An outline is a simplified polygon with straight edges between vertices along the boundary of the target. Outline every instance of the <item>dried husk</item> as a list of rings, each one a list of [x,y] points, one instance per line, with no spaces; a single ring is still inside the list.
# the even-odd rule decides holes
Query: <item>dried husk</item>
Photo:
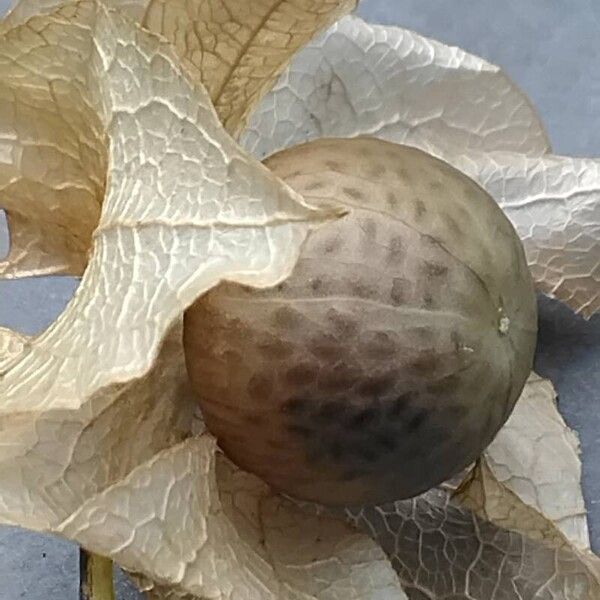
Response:
[[[194,63],[201,54],[172,38],[179,50],[136,27],[128,18],[143,22],[148,1],[72,2],[21,0],[0,28],[0,206],[8,210],[12,252],[0,266],[1,278],[62,273],[85,274],[76,296],[56,323],[36,339],[0,329],[0,520],[38,530],[61,532],[138,570],[158,597],[269,597],[319,598],[350,597],[404,598],[378,546],[331,520],[307,521],[286,505],[286,546],[273,546],[285,560],[281,565],[238,529],[236,513],[216,512],[221,529],[201,548],[185,534],[192,522],[201,530],[216,515],[203,512],[204,507],[228,506],[221,493],[211,437],[189,438],[194,412],[183,372],[180,314],[201,293],[224,278],[266,286],[286,279],[309,228],[332,217],[311,211],[300,198],[241,150],[225,134],[202,83],[214,90]],[[294,62],[275,87],[305,88],[288,119],[270,94],[259,104],[260,132],[253,119],[246,141],[263,154],[251,137],[289,146],[307,122],[297,109],[309,95],[312,112],[324,101],[328,113],[343,115],[344,130],[316,128],[320,135],[374,134],[387,122],[393,140],[397,107],[420,117],[406,119],[407,131],[482,183],[505,208],[525,242],[529,262],[539,286],[588,316],[598,309],[598,279],[593,260],[598,242],[598,161],[548,155],[548,138],[528,101],[497,68],[471,56],[393,28],[374,28],[353,20],[335,26],[300,57],[324,55],[332,61],[332,73],[319,69],[318,86]],[[390,557],[411,599],[457,596],[481,600],[539,598],[593,599],[598,590],[594,559],[571,548],[586,548],[585,518],[581,512],[578,457],[563,463],[570,489],[567,513],[556,513],[544,493],[527,496],[516,486],[504,493],[495,517],[487,494],[487,518],[498,519],[516,501],[557,521],[557,529],[548,537],[530,530],[520,534],[477,519],[465,508],[455,507],[444,491],[356,516]],[[239,66],[225,82],[219,112],[231,132],[238,135],[254,105],[295,52],[318,30],[353,7],[352,2],[330,2],[318,17],[298,10],[294,28],[309,24],[289,50],[268,54],[273,61],[261,72],[261,44],[292,24],[266,19],[267,29],[256,28],[257,47],[241,37],[228,46]],[[333,57],[337,47],[356,73],[363,63],[367,72],[355,80],[373,93],[360,99]],[[406,96],[397,101],[377,69],[384,64],[410,75],[402,80]],[[217,546],[227,554],[218,578],[210,560],[195,572],[190,548],[218,556]],[[314,565],[311,550],[315,529],[332,532],[323,548],[333,558]],[[554,481],[547,460],[541,478],[530,479],[535,491]],[[141,535],[150,530],[155,537],[168,559],[157,564],[156,549]],[[211,502],[185,511],[191,490]],[[261,20],[275,5],[261,1],[253,18]],[[511,486],[512,462],[509,476],[499,468],[495,485]],[[519,448],[514,461],[525,464],[535,451]],[[182,30],[193,30],[188,14],[177,12]],[[566,432],[559,439],[571,458],[573,446]],[[559,551],[545,543],[569,538]],[[448,90],[463,94],[451,108]],[[353,93],[341,98],[335,80]],[[155,16],[169,6],[157,1]],[[311,91],[335,90],[330,98]],[[239,94],[249,80],[250,97]],[[201,4],[189,0],[192,16]],[[345,37],[354,53],[343,52]],[[107,9],[118,6],[128,17]]]

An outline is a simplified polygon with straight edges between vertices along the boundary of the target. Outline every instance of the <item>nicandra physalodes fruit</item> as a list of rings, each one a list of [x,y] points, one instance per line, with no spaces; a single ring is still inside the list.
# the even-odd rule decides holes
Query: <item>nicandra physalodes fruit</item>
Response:
[[[413,496],[447,479],[477,458],[507,419],[531,369],[536,337],[537,316],[533,285],[519,237],[494,200],[474,182],[445,163],[418,150],[370,138],[324,139],[285,150],[268,159],[265,164],[313,205],[345,206],[348,215],[311,233],[292,276],[275,289],[258,290],[225,283],[203,297],[186,313],[184,339],[188,372],[199,397],[208,427],[232,461],[290,495],[327,504],[367,504]]]

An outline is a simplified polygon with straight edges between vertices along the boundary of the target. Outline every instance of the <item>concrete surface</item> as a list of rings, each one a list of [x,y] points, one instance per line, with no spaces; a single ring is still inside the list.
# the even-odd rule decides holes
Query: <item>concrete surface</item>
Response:
[[[494,0],[364,0],[359,11],[362,16],[375,22],[400,25],[464,48],[501,65],[527,91],[542,114],[556,151],[563,154],[600,155],[600,41],[600,4],[595,0],[504,0],[500,3]],[[578,431],[582,442],[584,465],[584,488],[595,550],[600,551],[600,358],[600,316],[588,322],[573,315],[569,308],[543,298],[540,302],[541,328],[536,370],[553,380],[559,391],[560,407],[569,424]],[[78,549],[68,542],[12,528],[0,528],[0,600],[77,600]],[[78,283],[69,277],[15,282],[0,282],[0,324],[31,334],[43,330],[62,310]],[[119,600],[140,600],[141,596],[124,576],[118,574]],[[6,247],[6,237],[0,222],[0,254]],[[0,14],[6,9],[10,0],[0,0]]]

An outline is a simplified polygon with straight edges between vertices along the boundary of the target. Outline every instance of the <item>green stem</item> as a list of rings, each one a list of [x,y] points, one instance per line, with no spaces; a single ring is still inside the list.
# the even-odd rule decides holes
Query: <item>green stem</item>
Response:
[[[115,600],[115,596],[113,582],[113,562],[109,559],[95,554],[89,553],[81,547],[80,552],[80,600]]]

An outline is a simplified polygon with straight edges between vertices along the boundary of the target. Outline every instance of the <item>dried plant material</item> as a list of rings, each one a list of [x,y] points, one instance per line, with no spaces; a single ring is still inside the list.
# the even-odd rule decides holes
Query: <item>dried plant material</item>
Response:
[[[549,545],[563,548],[569,546],[569,542],[555,524],[530,505],[524,503],[518,495],[498,480],[490,468],[485,457],[482,457],[473,470],[453,495],[453,499],[462,506],[469,509],[482,518],[492,522],[503,528],[519,532],[537,541],[544,542]]]
[[[67,4],[81,1],[79,0],[13,0],[13,4],[8,13],[0,24],[0,31],[13,28],[22,24],[30,18],[34,16],[39,16],[48,14]],[[97,1],[109,8],[116,8],[128,17],[139,23],[141,23],[152,0],[99,0]]]
[[[552,155],[536,158],[501,152],[485,154],[466,154],[451,161],[455,166],[480,183],[499,203],[518,231],[525,247],[529,265],[539,289],[551,296],[559,299],[587,318],[600,311],[600,165],[600,160],[594,159],[565,157]]]
[[[545,486],[557,484],[527,462],[520,471],[502,450],[521,429],[526,409],[490,452],[490,470],[469,480],[470,506],[496,523],[484,522],[437,490],[411,501],[356,512],[350,517],[375,538],[374,542],[325,515],[307,516],[216,454],[211,436],[188,437],[204,427],[195,414],[183,364],[180,316],[198,296],[225,280],[266,288],[284,281],[293,268],[309,230],[338,215],[310,208],[295,192],[238,147],[223,129],[238,135],[253,108],[297,50],[320,29],[355,6],[354,0],[169,1],[153,0],[22,0],[0,26],[0,206],[7,209],[11,240],[9,258],[0,265],[0,276],[11,277],[57,273],[84,274],[76,295],[60,318],[41,336],[29,339],[0,328],[0,521],[66,536],[138,573],[155,598],[334,600],[406,598],[382,549],[390,556],[412,600],[457,598],[475,600],[596,599],[599,595],[596,558],[576,552],[547,516],[585,548],[578,494],[579,462],[565,459],[569,482],[568,511],[557,511]],[[589,258],[597,244],[596,161],[549,156],[547,137],[528,101],[496,68],[470,55],[392,28],[374,28],[348,18],[304,52],[302,60],[316,66],[313,79],[295,62],[263,105],[245,141],[257,149],[267,137],[284,146],[299,136],[372,134],[429,148],[464,169],[494,193],[522,233],[538,285],[589,315],[598,308],[598,269]],[[577,452],[550,405],[546,387],[537,386],[544,407],[539,436],[527,447],[533,456],[547,447],[546,432],[555,427],[561,446]],[[529,520],[527,536],[511,529],[521,514]]]
[[[254,0],[250,1],[230,0],[103,0],[107,5],[118,8],[139,22],[144,28],[161,35],[173,44],[182,60],[193,63],[226,129],[235,137],[241,133],[251,112],[273,84],[295,54],[318,33],[355,8],[358,0]],[[9,25],[20,24],[32,15],[50,12],[60,5],[68,4],[68,0],[22,0],[8,16]]]
[[[511,416],[492,444],[486,449],[484,472],[487,468],[495,479],[517,495],[524,504],[533,508],[554,524],[572,544],[581,549],[589,549],[589,538],[584,501],[581,488],[581,463],[579,457],[579,444],[576,434],[569,429],[557,409],[554,390],[550,382],[532,373]]]
[[[143,26],[164,36],[174,44],[181,56],[197,66],[225,128],[234,135],[241,133],[252,110],[268,91],[296,52],[312,39],[315,34],[355,8],[358,0],[254,0],[248,3],[237,0],[150,0],[142,22]]]
[[[11,29],[26,22],[30,18],[36,16],[46,15],[70,3],[74,3],[81,0],[13,0],[13,4],[8,13],[0,24],[0,31]],[[148,6],[150,0],[97,0],[103,5],[110,8],[115,8],[119,10],[125,15],[138,22],[142,20]]]
[[[92,233],[97,224],[105,191],[108,143],[105,126],[91,107],[96,100],[95,92],[83,89],[90,84],[84,58],[90,54],[89,39],[63,33],[64,46],[54,45],[52,58],[37,47],[36,57],[20,61],[19,55],[41,39],[41,34],[19,41],[9,27],[25,22],[38,13],[50,13],[61,7],[73,11],[76,4],[67,0],[55,0],[41,3],[24,0],[16,6],[0,29],[6,37],[5,50],[0,56],[0,105],[9,117],[0,133],[0,205],[7,210],[11,241],[9,257],[0,264],[0,276],[9,278],[38,275],[59,274],[81,275],[87,263]],[[230,130],[240,129],[241,122],[284,67],[293,53],[323,27],[354,6],[355,0],[343,2],[331,0],[324,4],[315,0],[266,1],[249,3],[215,1],[210,3],[186,1],[170,2],[166,11],[163,2],[105,0],[107,4],[139,17],[141,4],[146,3],[144,23],[171,38],[180,51],[199,66],[201,70],[188,69],[196,79],[208,85]],[[140,136],[146,144],[160,143],[162,132],[151,129]],[[200,57],[197,50],[203,45],[212,49]],[[214,25],[205,20],[210,14],[215,18]],[[202,39],[193,40],[192,32],[198,32]],[[190,97],[187,109],[192,110],[193,101]],[[200,21],[207,29],[199,32]],[[220,42],[225,37],[230,47]],[[182,27],[188,34],[180,37]],[[21,85],[26,77],[29,86]]]
[[[563,301],[588,318],[600,309],[600,268],[598,264],[600,237],[599,161],[590,159],[576,159],[546,155],[550,148],[543,127],[527,99],[498,68],[474,56],[398,28],[368,25],[356,17],[346,17],[297,55],[272,92],[260,104],[242,141],[246,147],[260,157],[282,148],[319,137],[368,135],[419,147],[446,160],[481,184],[501,205],[521,235],[535,282],[542,291]]]
[[[0,262],[0,277],[11,278],[58,273],[80,275],[87,263],[92,233],[98,222],[106,175],[107,147],[106,134],[97,115],[83,99],[82,90],[86,76],[84,65],[75,54],[89,52],[85,47],[90,42],[64,32],[57,32],[63,45],[57,40],[48,55],[44,55],[41,32],[36,32],[32,23],[32,29],[26,28],[5,32],[0,47],[0,113],[3,117],[0,132],[0,206],[6,210],[10,234],[10,249],[7,258]],[[76,60],[80,62],[79,68],[72,69]]]
[[[158,583],[157,593],[166,584],[170,595],[191,594],[204,598],[327,600],[404,599],[396,576],[380,548],[366,536],[327,516],[305,517],[287,501],[275,495],[259,480],[236,469],[222,458],[217,465],[213,438],[207,435],[184,442],[159,454],[133,471],[124,479],[82,505],[57,531],[100,553],[112,556],[127,569],[148,574]]]
[[[27,338],[9,329],[0,327],[0,378],[2,375],[2,369],[13,359],[22,353],[25,349],[28,343]]]
[[[587,548],[574,549],[570,540],[558,529],[556,524],[543,515],[498,480],[488,465],[486,458],[482,457],[471,474],[453,496],[453,500],[472,511],[479,516],[503,528],[512,530],[552,547],[573,553],[587,573],[589,578],[594,584],[591,589],[596,589],[600,584],[600,559]],[[570,595],[560,596],[569,599]]]
[[[540,120],[526,97],[498,67],[454,47],[450,47],[401,28],[371,25],[359,18],[350,16],[343,19],[297,54],[272,91],[258,107],[243,138],[243,144],[260,158],[289,146],[320,137],[348,137],[368,135],[433,151],[480,151],[503,150],[536,155],[548,152],[550,145]]]
[[[12,0],[12,4],[9,8],[7,14],[3,16],[3,20],[0,23],[0,31],[6,31],[20,25],[33,16],[46,14],[53,11],[60,6],[71,0]]]
[[[89,398],[81,398],[81,405],[78,409],[61,406],[62,396],[50,397],[34,392],[39,407],[29,405],[0,416],[0,482],[0,521],[39,530],[51,530],[78,508],[87,498],[122,478],[141,462],[148,460],[157,452],[181,441],[188,435],[194,402],[188,388],[181,342],[181,327],[178,323],[164,340],[160,353],[150,370],[143,378],[96,392]],[[1,382],[3,397],[14,397],[17,390],[9,387],[16,376],[15,369],[20,369],[29,357],[28,353],[7,364],[5,379]],[[47,389],[51,387],[52,378],[62,379],[61,361],[55,361],[37,383]],[[30,351],[37,348],[34,340],[30,345]]]
[[[224,510],[252,544],[263,543],[277,574],[289,591],[296,589],[316,598],[360,600],[366,597],[380,598],[404,598],[404,593],[399,593],[397,578],[380,548],[365,539],[364,535],[353,529],[348,528],[343,522],[324,515],[315,515],[306,519],[290,502],[275,494],[259,479],[239,470],[221,455],[217,455],[217,473]]]
[[[70,129],[101,127],[110,148],[107,194],[95,233],[90,262],[74,299],[50,329],[27,344],[27,351],[6,363],[0,383],[1,409],[0,507],[2,521],[50,531],[89,498],[122,478],[137,465],[187,435],[186,413],[189,403],[184,389],[178,320],[184,308],[199,294],[225,277],[264,286],[276,283],[292,268],[300,245],[310,226],[324,217],[303,205],[294,193],[259,164],[245,155],[221,128],[205,91],[188,78],[169,46],[96,2],[79,2],[10,31],[0,40],[0,56],[5,57],[2,85],[10,89],[16,110],[22,93],[37,98],[41,125],[47,126],[45,109],[63,109],[55,90],[69,91]],[[33,220],[38,208],[24,204]],[[76,117],[77,101],[84,107]],[[82,116],[96,115],[89,123]]]
[[[594,600],[600,596],[599,572],[591,567],[587,559],[568,547],[558,548],[547,545],[515,531],[505,530],[490,522],[484,521],[466,509],[452,503],[448,494],[441,490],[433,490],[420,497],[383,506],[348,512],[349,519],[366,530],[379,542],[390,558],[410,600],[437,599],[486,600],[540,600],[545,599]]]

